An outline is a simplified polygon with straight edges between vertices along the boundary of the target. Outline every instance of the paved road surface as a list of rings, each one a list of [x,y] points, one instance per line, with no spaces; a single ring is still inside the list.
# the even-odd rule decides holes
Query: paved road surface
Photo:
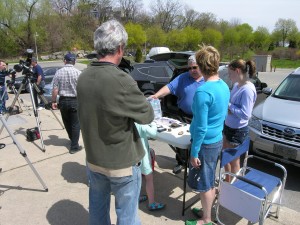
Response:
[[[288,176],[287,181],[286,188],[283,199],[283,204],[287,207],[294,210],[300,212],[300,201],[299,203],[300,195],[300,181],[298,173],[300,172],[300,168],[289,166],[287,165],[286,167],[288,171]],[[259,72],[259,77],[262,82],[266,82],[268,85],[268,87],[273,87],[273,91],[281,81],[293,70],[291,69],[277,69],[276,72]],[[151,145],[155,150],[157,155],[161,156],[168,161],[169,169],[172,169],[176,162],[174,158],[175,154],[174,153],[169,146],[164,143],[157,141],[151,141]],[[53,62],[49,63],[40,63],[41,66],[59,66],[63,65],[63,62]],[[80,70],[86,69],[86,65],[78,63],[75,66]],[[30,101],[29,94],[22,94],[22,98],[26,99],[26,100]]]

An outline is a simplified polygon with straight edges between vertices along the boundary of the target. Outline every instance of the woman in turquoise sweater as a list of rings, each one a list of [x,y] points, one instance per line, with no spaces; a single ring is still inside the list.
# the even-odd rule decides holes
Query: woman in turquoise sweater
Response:
[[[222,133],[224,121],[227,114],[230,92],[228,87],[224,81],[219,78],[218,72],[220,56],[217,50],[211,46],[203,46],[196,54],[196,61],[205,80],[204,84],[196,90],[193,101],[192,109],[193,113],[193,117],[190,129],[192,142],[191,149],[190,164],[188,180],[188,184],[191,188],[200,193],[200,197],[203,210],[203,217],[199,220],[190,220],[186,221],[186,225],[194,225],[211,224],[211,210],[215,194],[215,174],[218,156],[222,148]]]

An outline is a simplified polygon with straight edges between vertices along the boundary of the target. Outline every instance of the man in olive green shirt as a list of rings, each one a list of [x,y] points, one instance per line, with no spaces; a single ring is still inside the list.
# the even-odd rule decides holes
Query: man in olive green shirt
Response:
[[[139,164],[144,155],[141,140],[135,127],[134,122],[141,124],[149,124],[154,118],[153,111],[151,106],[138,88],[136,83],[131,76],[118,68],[120,62],[124,53],[124,49],[127,42],[128,36],[123,26],[118,22],[113,19],[102,24],[94,33],[94,45],[99,57],[99,61],[91,63],[91,66],[84,70],[78,81],[77,87],[78,109],[80,123],[85,149],[90,183],[89,200],[89,224],[96,225],[110,225],[110,197],[111,191],[114,195],[116,200],[116,212],[118,219],[118,225],[141,225],[140,221],[138,217],[138,201],[141,184],[141,175]]]

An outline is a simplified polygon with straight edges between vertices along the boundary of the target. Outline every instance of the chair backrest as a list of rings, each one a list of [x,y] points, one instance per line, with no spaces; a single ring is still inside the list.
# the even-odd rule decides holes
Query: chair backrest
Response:
[[[249,149],[250,142],[250,138],[248,137],[247,137],[242,144],[234,148],[231,148],[223,149],[221,153],[220,162],[220,168],[223,168],[224,166],[248,151]]]

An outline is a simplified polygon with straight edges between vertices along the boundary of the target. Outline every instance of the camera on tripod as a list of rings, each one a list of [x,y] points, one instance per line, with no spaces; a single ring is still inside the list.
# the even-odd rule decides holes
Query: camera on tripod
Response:
[[[8,86],[14,84],[16,75],[16,71],[13,69],[8,69],[10,70],[1,71],[0,74],[0,78],[6,79],[3,77],[8,76],[10,76],[11,79],[6,81],[6,82]],[[5,84],[1,84],[1,83],[0,81],[0,85],[3,85]]]
[[[27,49],[26,51],[27,59],[25,60],[21,60],[20,59],[19,64],[14,65],[14,68],[16,72],[22,72],[23,75],[28,76],[32,76],[33,74],[33,72],[31,66],[31,62],[33,54],[33,50],[31,49]]]
[[[8,70],[0,71],[0,85],[4,85],[5,81],[5,77],[10,75],[12,76],[10,76],[11,80],[8,80],[6,81],[7,85],[10,85],[14,83],[15,82],[16,72],[14,69],[10,69]]]

